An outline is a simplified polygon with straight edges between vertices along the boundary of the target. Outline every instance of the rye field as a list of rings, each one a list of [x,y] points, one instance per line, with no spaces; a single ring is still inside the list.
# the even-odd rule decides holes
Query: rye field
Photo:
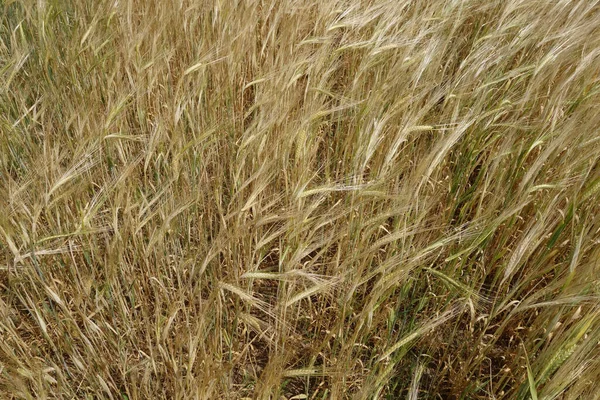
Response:
[[[600,0],[0,0],[0,399],[208,399],[284,400],[393,399],[600,400]]]

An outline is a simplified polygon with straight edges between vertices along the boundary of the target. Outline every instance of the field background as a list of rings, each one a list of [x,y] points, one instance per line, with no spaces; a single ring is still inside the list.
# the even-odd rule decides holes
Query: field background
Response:
[[[5,0],[0,2],[0,397],[4,399],[591,399],[600,399],[600,3],[596,1],[487,0],[375,1],[309,0]]]

